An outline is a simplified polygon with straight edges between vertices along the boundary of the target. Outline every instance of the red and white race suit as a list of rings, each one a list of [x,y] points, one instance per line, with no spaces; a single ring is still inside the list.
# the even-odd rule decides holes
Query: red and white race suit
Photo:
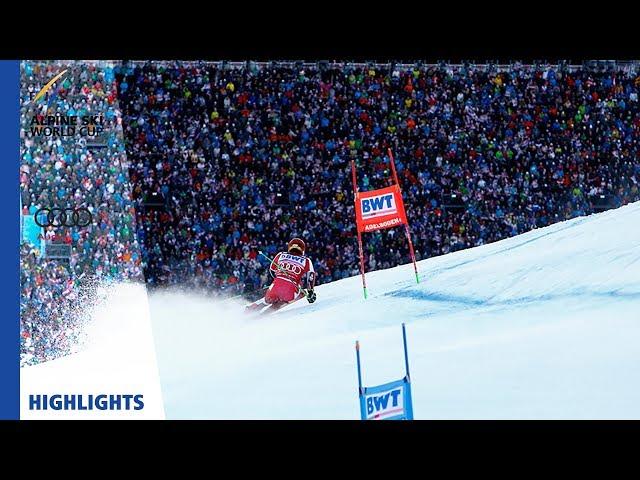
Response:
[[[265,302],[269,304],[273,304],[289,302],[295,299],[299,293],[301,288],[308,288],[313,289],[315,281],[315,272],[311,260],[304,256],[293,255],[286,252],[280,252],[274,258],[270,266],[270,270],[275,277],[274,281],[268,290],[265,296]],[[307,280],[307,285],[301,285],[306,278]]]

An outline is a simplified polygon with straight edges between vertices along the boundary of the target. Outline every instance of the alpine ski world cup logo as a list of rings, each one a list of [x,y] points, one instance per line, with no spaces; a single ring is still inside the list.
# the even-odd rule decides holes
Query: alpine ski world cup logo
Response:
[[[61,208],[55,207],[53,208],[42,208],[37,211],[34,216],[35,222],[39,227],[85,227],[91,224],[92,220],[91,212],[86,208]]]
[[[66,69],[56,75],[47,83],[43,86],[33,99],[31,103],[36,103],[53,87],[55,83],[63,77],[68,71],[68,69]]]
[[[56,111],[59,95],[57,85],[63,80],[68,80],[71,74],[68,69],[64,69],[45,84],[29,103],[33,111],[29,124],[29,130],[23,129],[34,137],[60,138],[80,136],[92,138],[102,135],[105,130],[105,119],[103,113],[79,115],[72,115]]]

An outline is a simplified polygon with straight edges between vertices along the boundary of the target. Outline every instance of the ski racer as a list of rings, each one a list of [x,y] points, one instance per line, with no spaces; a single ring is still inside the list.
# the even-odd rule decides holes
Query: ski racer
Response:
[[[316,274],[310,259],[304,255],[306,246],[304,241],[299,238],[294,238],[288,242],[287,252],[279,252],[273,259],[270,265],[270,272],[274,279],[267,291],[264,298],[248,306],[247,309],[253,310],[270,305],[272,310],[276,310],[289,303],[305,297],[309,303],[315,302],[316,296],[314,290]]]

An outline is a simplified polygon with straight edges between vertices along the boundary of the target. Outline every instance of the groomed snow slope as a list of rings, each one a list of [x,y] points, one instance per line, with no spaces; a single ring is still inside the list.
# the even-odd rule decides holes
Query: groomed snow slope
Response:
[[[240,304],[217,302],[171,293],[153,295],[149,301],[167,418],[264,419],[359,419],[354,342],[360,340],[365,385],[376,385],[403,377],[401,322],[407,323],[415,418],[424,419],[595,419],[640,418],[640,202],[612,211],[570,220],[499,242],[419,262],[420,284],[416,285],[411,264],[368,274],[369,300],[363,300],[360,276],[317,287],[318,300],[313,306],[301,301],[269,317],[248,318],[240,313]]]

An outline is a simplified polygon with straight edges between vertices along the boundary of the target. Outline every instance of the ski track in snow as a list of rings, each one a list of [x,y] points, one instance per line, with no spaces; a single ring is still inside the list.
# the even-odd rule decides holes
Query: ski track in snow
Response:
[[[563,222],[494,243],[418,262],[421,284],[416,284],[411,264],[367,274],[369,299],[363,300],[360,275],[317,287],[318,301],[313,305],[300,301],[269,316],[248,318],[237,301],[217,302],[182,294],[168,293],[151,295],[150,308],[161,382],[167,418],[359,419],[354,342],[360,339],[365,386],[399,379],[403,374],[401,323],[407,324],[415,418],[429,419],[448,418],[640,418],[640,202],[615,210]]]

